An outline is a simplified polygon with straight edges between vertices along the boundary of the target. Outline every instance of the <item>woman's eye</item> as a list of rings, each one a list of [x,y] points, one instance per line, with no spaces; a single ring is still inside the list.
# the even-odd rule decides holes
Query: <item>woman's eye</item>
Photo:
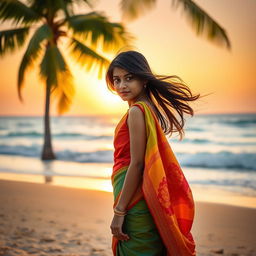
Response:
[[[120,82],[118,78],[114,78],[113,81],[115,83],[119,83]],[[130,77],[126,77],[126,80],[129,81],[133,79],[133,76],[128,76]]]

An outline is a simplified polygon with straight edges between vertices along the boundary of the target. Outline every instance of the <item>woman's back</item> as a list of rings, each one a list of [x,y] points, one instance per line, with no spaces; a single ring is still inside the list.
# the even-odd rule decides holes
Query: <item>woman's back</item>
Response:
[[[115,134],[113,143],[115,151],[114,152],[114,162],[113,169],[114,171],[118,170],[121,166],[125,165],[129,165],[131,159],[130,154],[130,147],[129,132],[129,128],[127,122],[129,111],[128,109],[125,115],[124,115],[116,126],[114,134]],[[131,106],[136,106],[140,108],[143,113],[144,113],[144,109],[143,108],[139,103],[136,103]],[[145,102],[149,108],[153,113],[153,108],[149,106],[150,104]]]
[[[148,256],[159,255],[163,256],[167,255],[167,251],[157,227],[146,203],[142,190],[142,186],[139,186],[132,199],[127,207],[127,214],[123,226],[124,232],[128,233],[131,238],[127,241],[118,241],[113,235],[112,242],[112,248],[114,256],[120,255],[121,256],[129,255],[134,256],[142,255]],[[115,149],[114,154],[114,163],[112,177],[111,176],[114,195],[114,208],[118,201],[125,179],[131,158],[130,151],[130,147],[129,128],[127,122],[129,111],[121,118],[115,129],[114,144]],[[145,115],[144,107],[139,103],[132,104],[139,107]]]

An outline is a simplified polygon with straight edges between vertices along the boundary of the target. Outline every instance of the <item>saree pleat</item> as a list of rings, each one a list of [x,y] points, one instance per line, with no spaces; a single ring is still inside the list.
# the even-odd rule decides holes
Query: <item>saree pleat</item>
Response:
[[[112,250],[114,256],[196,256],[195,243],[190,232],[194,217],[194,202],[192,192],[187,181],[154,113],[145,102],[139,101],[135,104],[144,112],[145,119],[147,139],[142,182],[135,193],[127,208],[127,214],[124,219],[123,230],[131,238],[127,241],[121,241],[112,236]],[[111,178],[113,188],[114,200],[113,209],[117,203],[120,195],[127,170],[129,166],[126,161],[124,165],[113,170]],[[122,118],[121,123],[117,125],[119,129],[127,118]],[[116,130],[114,140],[118,135],[118,129]]]
[[[136,198],[134,197],[132,201],[128,207],[127,215],[125,217],[123,225],[123,231],[129,235],[130,239],[127,241],[119,241],[116,239],[113,244],[115,252],[114,255],[119,256],[158,256],[162,256],[166,255],[166,249],[152,217],[145,201],[142,196],[142,191],[138,189]],[[119,171],[114,178],[113,182],[114,192],[114,198],[116,199],[120,193],[125,177],[128,167],[128,166]]]

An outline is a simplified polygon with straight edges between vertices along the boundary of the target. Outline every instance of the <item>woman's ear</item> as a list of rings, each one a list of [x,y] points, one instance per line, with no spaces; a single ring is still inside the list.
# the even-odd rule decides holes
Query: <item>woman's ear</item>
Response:
[[[148,80],[146,79],[144,79],[142,80],[143,84],[144,85],[148,83]]]

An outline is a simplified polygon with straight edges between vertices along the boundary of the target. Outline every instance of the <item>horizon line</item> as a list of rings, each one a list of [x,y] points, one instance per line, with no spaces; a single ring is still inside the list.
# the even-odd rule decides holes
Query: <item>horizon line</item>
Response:
[[[235,115],[252,114],[256,114],[256,112],[219,112],[213,112],[211,113],[194,113],[194,116],[212,115]],[[124,114],[122,113],[118,114],[118,113],[114,114],[92,114],[74,115],[50,115],[50,117],[89,117],[102,116],[100,117],[109,116],[118,116]],[[44,117],[44,115],[18,115],[12,114],[10,115],[0,114],[0,117]]]

